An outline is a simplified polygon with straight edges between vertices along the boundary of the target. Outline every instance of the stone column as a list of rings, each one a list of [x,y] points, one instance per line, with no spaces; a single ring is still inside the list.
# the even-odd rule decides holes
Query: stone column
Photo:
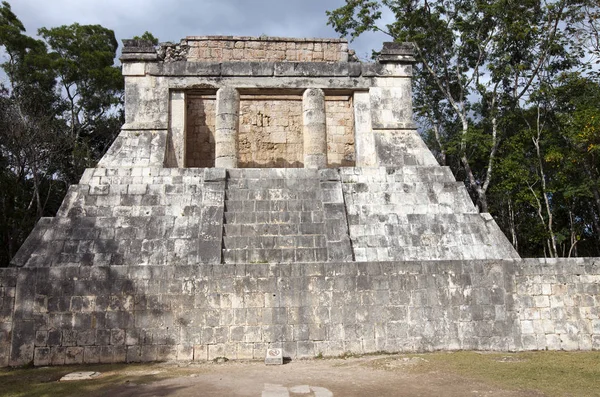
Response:
[[[238,137],[240,98],[238,91],[232,87],[224,87],[217,90],[216,103],[215,140],[215,167],[220,168],[237,168]]]
[[[304,151],[304,168],[327,168],[327,140],[326,127],[325,104],[325,97],[322,89],[306,89],[303,95],[303,129]]]

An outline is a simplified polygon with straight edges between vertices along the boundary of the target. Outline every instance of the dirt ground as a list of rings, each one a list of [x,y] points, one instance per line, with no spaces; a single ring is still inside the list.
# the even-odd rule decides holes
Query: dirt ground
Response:
[[[291,397],[296,396],[313,397],[394,396],[446,396],[450,397],[467,396],[505,397],[514,396],[544,396],[536,391],[518,391],[504,389],[472,379],[446,373],[412,371],[411,367],[418,365],[419,358],[371,356],[359,358],[295,361],[279,366],[266,366],[260,362],[234,362],[195,364],[177,368],[178,376],[142,384],[127,380],[119,384],[90,395],[96,397],[102,396],[119,397],[132,396],[141,397],[168,396],[172,397],[203,396]],[[163,364],[144,371],[132,370],[132,379],[139,379],[140,375],[161,375],[161,372],[173,372],[173,364]],[[110,376],[109,372],[100,376]]]

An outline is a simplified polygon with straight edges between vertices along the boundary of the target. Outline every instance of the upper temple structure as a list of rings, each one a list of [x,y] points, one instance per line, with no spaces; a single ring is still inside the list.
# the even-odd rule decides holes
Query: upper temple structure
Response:
[[[179,264],[258,263],[519,258],[490,215],[478,213],[461,182],[456,182],[448,167],[440,167],[416,131],[412,113],[411,84],[413,48],[408,44],[385,43],[376,63],[357,62],[344,39],[294,39],[269,37],[191,36],[177,45],[167,44],[157,48],[144,40],[126,40],[121,59],[125,81],[125,123],[119,136],[95,169],[87,169],[78,185],[72,186],[56,218],[43,218],[13,262],[20,266],[58,266],[79,263],[94,265],[170,265]]]
[[[416,352],[436,350],[600,350],[600,262],[599,258],[521,259],[489,214],[479,214],[462,183],[455,180],[449,168],[439,165],[418,134],[412,116],[411,81],[414,48],[409,44],[385,43],[375,63],[358,63],[344,40],[192,36],[176,44],[153,45],[143,40],[125,40],[121,59],[125,85],[125,121],[121,133],[96,167],[85,171],[78,184],[71,186],[56,216],[41,219],[8,268],[0,268],[0,366],[80,364],[171,360],[264,359],[267,349],[280,349],[291,359],[382,352]]]

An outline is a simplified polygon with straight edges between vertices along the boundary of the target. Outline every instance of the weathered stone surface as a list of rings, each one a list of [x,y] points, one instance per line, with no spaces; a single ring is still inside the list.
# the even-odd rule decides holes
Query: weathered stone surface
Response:
[[[381,166],[389,167],[412,166],[437,166],[438,164],[436,159],[420,137],[416,129],[409,129],[407,130],[380,130],[374,131],[364,138],[363,141],[366,154],[363,158],[367,165],[375,163]]]
[[[356,92],[354,95],[354,111],[355,145],[355,151],[356,165],[361,167],[368,166],[372,166],[376,165],[375,138],[372,130],[370,97],[368,92]],[[395,149],[396,155],[400,154]]]
[[[71,186],[55,218],[42,218],[12,262],[20,268],[0,269],[0,365],[50,365],[168,360],[264,359],[267,349],[281,349],[292,358],[384,351],[579,349],[600,349],[600,321],[598,313],[599,259],[521,260],[489,214],[478,214],[465,189],[446,167],[440,167],[413,127],[410,86],[412,56],[407,45],[386,44],[378,64],[348,63],[348,48],[344,40],[219,37],[190,37],[177,44],[166,43],[158,51],[146,43],[129,42],[123,55],[126,84],[126,125],[97,168],[85,171],[78,185]]]
[[[385,42],[381,51],[378,57],[378,62],[396,62],[411,63],[415,62],[414,53],[415,52],[413,43]]]
[[[155,53],[156,51],[154,46],[150,40],[136,39],[125,39],[121,41],[123,42],[123,46],[122,53]]]
[[[287,63],[279,62],[274,64],[274,75],[278,77],[301,76],[319,77],[342,76],[349,76],[350,72],[349,63],[306,62],[289,62]],[[352,76],[356,76],[357,71],[355,66],[353,64],[352,69]]]
[[[75,372],[67,374],[60,378],[60,382],[67,381],[89,380],[100,376],[100,372],[91,371],[83,371],[79,372]]]
[[[222,68],[221,63],[215,62],[201,62],[203,63],[180,61],[173,62],[167,63],[147,64],[146,67],[148,74],[158,76],[167,76],[171,77],[188,76],[199,76],[216,77],[222,75]]]
[[[226,62],[221,64],[221,76],[274,76],[274,62]]]
[[[19,269],[35,304],[22,306],[12,333],[13,358],[33,360],[38,365],[76,363],[167,360],[185,356],[203,360],[219,357],[264,359],[266,348],[283,348],[287,357],[313,357],[318,354],[365,353],[377,351],[427,351],[435,349],[525,350],[532,349],[588,349],[598,337],[598,314],[594,311],[599,273],[598,258],[583,260],[524,260],[506,261],[490,260],[330,263],[312,263],[221,265],[96,267],[93,272],[81,266],[50,273],[45,269]],[[36,327],[40,335],[62,329],[59,337],[30,336],[29,345],[22,339]],[[97,319],[84,327],[71,327],[82,314]],[[86,287],[70,290],[54,280],[72,280]],[[72,303],[63,307],[44,304],[45,300],[58,299]],[[91,329],[96,337],[87,344]]]
[[[325,97],[323,91],[319,89],[307,89],[303,95],[303,126],[304,148],[304,168],[325,168],[327,165],[327,135],[325,111]]]
[[[305,39],[274,37],[213,36],[190,36],[185,39],[186,43],[190,48],[187,59],[191,61],[203,62],[215,60],[236,62],[245,61],[321,62],[348,62],[348,47],[346,39],[319,39],[315,38]]]
[[[352,256],[342,199],[341,186],[338,172],[332,169],[326,170],[292,169],[285,170],[266,169],[242,169],[228,171],[227,186],[224,217],[223,259],[225,263],[271,263],[316,262],[326,261],[328,257],[338,260],[351,260]],[[339,206],[335,208],[326,207],[331,203],[335,203]],[[327,181],[322,182],[324,174],[328,174]]]
[[[391,80],[396,80],[393,87],[374,87],[369,90],[371,101],[371,112],[372,126],[374,130],[389,129],[395,130],[406,129],[415,129],[415,125],[412,119],[412,103],[411,80],[406,78],[398,79],[382,79],[387,83]]]
[[[238,138],[239,114],[240,100],[239,93],[234,87],[225,87],[217,90],[215,133],[215,167],[222,168],[237,168]]]
[[[356,261],[419,260],[440,260],[460,258],[467,259],[504,259],[519,258],[517,253],[492,219],[486,220],[478,214],[472,203],[468,198],[463,184],[455,182],[449,169],[436,166],[405,165],[403,167],[391,168],[346,168],[341,170],[343,193],[348,218],[349,232]]]
[[[170,128],[168,132],[166,146],[166,152],[164,161],[165,167],[178,167],[183,168],[186,164],[186,159],[187,155],[186,150],[187,145],[186,141],[187,107],[186,103],[188,102],[185,92],[179,91],[170,91]]]

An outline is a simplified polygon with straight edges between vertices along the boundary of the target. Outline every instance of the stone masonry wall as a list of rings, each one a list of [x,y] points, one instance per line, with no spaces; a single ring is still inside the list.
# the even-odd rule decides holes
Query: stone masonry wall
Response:
[[[285,356],[297,358],[345,353],[400,352],[467,349],[511,351],[539,349],[600,349],[599,282],[599,258],[580,259],[496,261],[492,260],[335,263],[254,264],[174,266],[70,266],[58,268],[1,269],[0,280],[3,292],[0,343],[1,365],[23,365],[32,362],[36,365],[81,363],[170,360],[205,360],[223,356],[233,359],[263,359],[266,347],[283,347]],[[7,346],[13,337],[9,362]]]
[[[226,36],[193,36],[185,38],[189,47],[187,61],[213,62],[228,61],[279,61],[302,62],[348,62],[348,45],[345,39],[305,39],[273,37],[258,38],[254,37]]]
[[[216,106],[215,95],[192,95],[188,96],[187,113],[186,148],[186,167],[214,167],[215,161],[215,118]]]
[[[345,352],[364,353],[380,351],[422,351],[442,349],[508,350],[517,348],[513,341],[518,332],[512,306],[511,262],[420,262],[416,263],[348,263],[211,265],[159,267],[152,266],[33,268],[20,268],[15,327],[23,331],[15,339],[21,346],[12,350],[11,364],[25,364],[32,361],[36,365],[107,362],[171,360],[205,360],[223,356],[233,359],[263,359],[266,347],[281,346],[286,356],[297,358],[341,354]]]
[[[302,97],[291,95],[242,95],[240,107],[240,120],[238,166],[244,168],[261,168],[265,167],[288,168],[297,168],[303,165]],[[187,113],[186,167],[213,167],[215,158],[215,95],[190,95],[188,98]],[[328,157],[328,166],[355,166],[353,107],[351,96],[326,96],[326,114]]]
[[[240,109],[238,166],[242,168],[272,167],[281,168],[295,168],[303,166],[302,104],[302,96],[286,95],[267,96],[263,95],[245,95],[241,97]]]
[[[515,279],[517,287],[516,298],[522,338],[521,345],[523,350],[595,350],[600,349],[600,258],[592,258],[562,259],[525,259],[517,269]]]
[[[327,141],[327,153],[328,165],[331,167],[341,166],[346,167],[355,166],[354,125],[354,113],[352,96],[345,96],[327,96],[325,104],[326,111]]]

